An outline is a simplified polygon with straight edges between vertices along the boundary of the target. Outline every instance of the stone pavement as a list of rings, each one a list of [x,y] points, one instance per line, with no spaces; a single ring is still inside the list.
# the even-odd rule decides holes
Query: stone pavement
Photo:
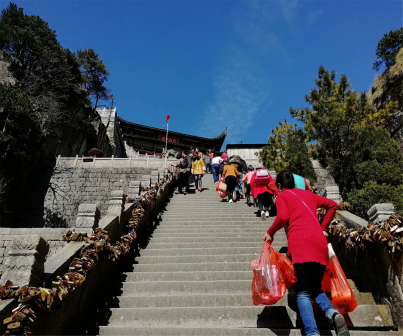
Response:
[[[273,306],[254,306],[251,297],[251,285],[253,274],[249,262],[259,256],[263,245],[262,236],[274,219],[263,222],[255,213],[256,209],[246,205],[244,200],[231,204],[221,200],[215,190],[211,175],[206,175],[203,179],[204,192],[185,195],[174,195],[162,215],[162,220],[152,236],[148,245],[134,261],[133,272],[126,273],[126,280],[122,285],[122,293],[119,299],[119,308],[113,308],[108,325],[100,328],[100,335],[243,335],[302,335],[303,326],[297,311],[295,295],[291,288],[283,299]],[[402,332],[392,331],[393,323],[388,306],[376,305],[370,293],[359,293],[351,282],[360,306],[346,317],[350,328],[354,329],[351,335],[402,335]],[[287,243],[284,231],[276,233],[274,244],[275,249],[285,252]],[[322,317],[318,315],[318,324],[323,334],[331,334],[331,325]]]

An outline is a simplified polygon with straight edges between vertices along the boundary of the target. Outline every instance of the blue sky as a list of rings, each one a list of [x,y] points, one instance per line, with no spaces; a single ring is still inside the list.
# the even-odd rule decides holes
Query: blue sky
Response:
[[[111,74],[108,84],[114,95],[118,114],[126,120],[156,127],[163,127],[167,113],[171,116],[169,128],[175,131],[208,137],[216,137],[228,126],[227,143],[266,143],[272,128],[285,118],[290,122],[289,108],[305,107],[304,97],[313,86],[319,66],[347,75],[356,91],[367,91],[377,74],[372,69],[377,43],[386,32],[398,29],[403,25],[402,1],[381,0],[377,1],[326,1],[270,0],[232,1],[200,1],[194,0],[170,1],[57,1],[48,1],[14,1],[28,14],[40,15],[57,34],[62,45],[72,50],[93,48],[104,62]],[[1,0],[0,8],[5,8],[9,2]]]

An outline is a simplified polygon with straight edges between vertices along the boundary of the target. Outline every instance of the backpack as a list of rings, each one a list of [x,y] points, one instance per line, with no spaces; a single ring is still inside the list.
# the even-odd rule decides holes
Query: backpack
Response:
[[[260,168],[262,169],[257,169],[255,172],[254,179],[255,177],[255,183],[260,185],[264,184],[268,184],[270,181],[270,175],[268,169],[264,168]]]
[[[241,165],[242,161],[241,157],[238,155],[234,155],[230,157],[229,156],[228,162],[231,164],[236,163],[240,165]]]

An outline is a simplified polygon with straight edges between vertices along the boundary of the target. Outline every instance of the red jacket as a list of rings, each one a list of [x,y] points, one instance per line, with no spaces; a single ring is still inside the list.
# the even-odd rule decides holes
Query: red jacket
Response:
[[[273,178],[270,175],[270,182],[266,185],[260,185],[255,183],[255,176],[253,173],[250,183],[251,188],[251,192],[254,198],[257,198],[257,195],[266,191],[270,193],[275,195],[279,194],[276,184]]]
[[[286,231],[288,242],[288,252],[291,254],[293,263],[316,262],[326,266],[328,262],[328,254],[327,241],[323,233],[327,228],[335,213],[337,208],[337,203],[329,199],[317,195],[309,191],[300,189],[287,189],[278,195],[276,199],[277,217],[267,232],[272,238],[277,231],[286,226]],[[327,212],[321,225],[319,223],[316,212],[318,207],[326,208]]]

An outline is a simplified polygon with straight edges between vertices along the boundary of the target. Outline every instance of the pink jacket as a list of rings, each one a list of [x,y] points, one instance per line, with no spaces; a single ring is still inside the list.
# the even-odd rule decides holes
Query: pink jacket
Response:
[[[227,153],[223,153],[221,156],[222,159],[224,160],[228,160],[228,154]]]
[[[252,176],[253,176],[255,172],[254,171],[250,171],[242,178],[242,182],[244,183],[247,182],[245,183],[250,184]]]

